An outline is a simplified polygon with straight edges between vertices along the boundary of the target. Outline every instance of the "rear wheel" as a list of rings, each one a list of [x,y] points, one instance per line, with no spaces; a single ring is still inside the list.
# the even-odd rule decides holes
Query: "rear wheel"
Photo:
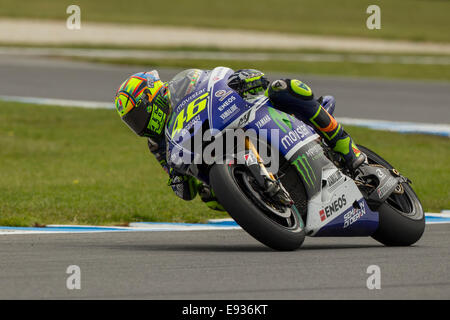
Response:
[[[247,232],[256,239],[272,249],[284,251],[295,250],[301,246],[305,238],[304,224],[295,206],[290,207],[282,206],[265,197],[254,182],[250,173],[248,173],[246,167],[231,163],[229,164],[215,164],[210,171],[210,180],[211,186],[220,202],[234,220]]]
[[[379,226],[377,230],[371,237],[387,246],[408,246],[413,244],[419,240],[422,236],[425,228],[425,218],[422,206],[416,194],[408,183],[402,183],[403,194],[393,193],[377,210],[379,213]],[[361,151],[367,155],[369,164],[377,164],[385,167],[389,169],[394,169],[388,162],[371,150],[365,147],[358,145]]]

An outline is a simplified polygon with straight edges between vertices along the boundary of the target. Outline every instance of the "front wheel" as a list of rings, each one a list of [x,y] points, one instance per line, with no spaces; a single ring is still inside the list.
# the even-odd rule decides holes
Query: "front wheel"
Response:
[[[246,167],[231,163],[229,164],[215,164],[211,169],[209,174],[211,186],[215,193],[219,201],[230,215],[243,229],[260,242],[273,249],[283,251],[289,251],[297,249],[301,246],[305,238],[304,224],[294,205],[291,208],[278,206],[277,204],[272,203],[270,199],[266,199],[256,186],[251,175],[247,172]]]
[[[408,246],[414,244],[422,237],[425,227],[425,218],[422,206],[416,194],[408,183],[402,183],[403,193],[399,194],[393,193],[377,210],[379,213],[379,227],[372,236],[376,240],[387,246]],[[388,162],[371,150],[365,147],[358,145],[361,151],[367,155],[369,164],[377,164],[389,169],[394,169]]]

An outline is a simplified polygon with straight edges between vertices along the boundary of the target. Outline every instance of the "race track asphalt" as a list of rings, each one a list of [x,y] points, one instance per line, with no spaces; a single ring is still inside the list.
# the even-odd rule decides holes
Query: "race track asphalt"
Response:
[[[450,83],[411,81],[381,80],[303,75],[293,75],[268,73],[268,77],[272,80],[289,76],[303,80],[311,86],[317,95],[331,94],[337,98],[336,116],[358,118],[450,124]],[[127,76],[139,71],[152,69],[152,66],[140,67],[132,67],[112,65],[105,65],[57,59],[25,57],[14,57],[2,55],[0,59],[0,95],[87,100],[106,102],[112,101],[116,89]],[[169,79],[181,70],[159,68],[162,79]]]
[[[302,248],[294,252],[273,252],[240,230],[215,231],[127,232],[76,234],[0,235],[0,299],[268,299],[450,299],[449,260],[450,224],[428,225],[422,239],[412,247],[384,247],[371,238],[307,238]],[[81,290],[70,290],[66,289],[66,270],[69,265],[78,265],[81,271]],[[381,289],[369,290],[365,284],[369,276],[366,269],[371,265],[379,266],[381,274]]]

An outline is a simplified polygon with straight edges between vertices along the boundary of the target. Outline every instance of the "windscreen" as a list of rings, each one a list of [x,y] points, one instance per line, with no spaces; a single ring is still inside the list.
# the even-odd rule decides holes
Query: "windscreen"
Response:
[[[195,91],[198,86],[208,79],[210,72],[211,71],[207,71],[198,69],[187,69],[177,74],[173,79],[169,81],[169,88],[171,105],[174,107],[180,103],[183,99],[185,97]]]

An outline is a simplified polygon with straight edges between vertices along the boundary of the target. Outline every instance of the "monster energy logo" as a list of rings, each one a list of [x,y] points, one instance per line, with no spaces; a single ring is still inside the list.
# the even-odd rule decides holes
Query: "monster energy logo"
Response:
[[[304,181],[305,181],[308,186],[313,185],[316,178],[314,171],[310,165],[307,157],[304,153],[303,155],[299,156],[292,162],[302,176]]]

